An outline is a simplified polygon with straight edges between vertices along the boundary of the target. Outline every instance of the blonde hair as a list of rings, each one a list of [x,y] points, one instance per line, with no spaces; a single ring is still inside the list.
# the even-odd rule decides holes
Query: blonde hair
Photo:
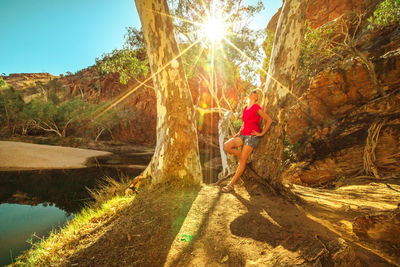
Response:
[[[263,102],[264,95],[261,89],[260,88],[256,88],[252,90],[251,90],[250,94],[251,93],[254,91],[255,91],[258,97],[257,98],[256,103],[258,104],[262,104]]]

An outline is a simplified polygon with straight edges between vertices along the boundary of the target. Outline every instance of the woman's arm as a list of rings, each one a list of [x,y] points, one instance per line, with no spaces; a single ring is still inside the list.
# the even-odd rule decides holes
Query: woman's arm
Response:
[[[258,115],[262,117],[265,121],[265,124],[263,130],[259,133],[255,131],[253,131],[253,135],[259,136],[263,136],[267,131],[269,129],[272,122],[272,120],[269,115],[265,113],[262,109],[259,109],[257,112]]]

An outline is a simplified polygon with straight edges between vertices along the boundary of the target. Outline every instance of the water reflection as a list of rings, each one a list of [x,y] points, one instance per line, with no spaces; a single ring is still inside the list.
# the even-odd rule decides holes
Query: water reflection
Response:
[[[61,170],[21,171],[17,172],[7,171],[0,172],[0,203],[13,203],[35,205],[42,203],[50,203],[61,209],[70,213],[78,212],[90,198],[87,188],[94,189],[101,179],[107,176],[111,177],[117,180],[123,175],[127,175],[134,176],[140,173],[139,169],[125,170],[111,167],[103,168],[92,167],[84,169]]]
[[[91,199],[87,189],[94,189],[105,176],[118,180],[123,176],[133,177],[138,175],[144,168],[151,158],[151,154],[136,153],[124,155],[114,155],[97,159],[93,159],[88,163],[91,167],[80,169],[42,170],[14,171],[0,171],[0,266],[11,263],[11,259],[16,257],[31,246],[27,241],[34,234],[41,238],[48,235],[52,228],[57,229],[67,221],[73,218],[73,214],[79,212]]]
[[[64,211],[56,207],[47,205],[40,204],[36,206],[15,204],[0,204],[0,267],[11,263],[11,257],[14,257],[18,255],[23,251],[30,248],[30,244],[27,242],[31,237],[33,233],[40,237],[47,236],[52,228],[57,229],[67,221],[73,218],[73,214],[68,214]]]

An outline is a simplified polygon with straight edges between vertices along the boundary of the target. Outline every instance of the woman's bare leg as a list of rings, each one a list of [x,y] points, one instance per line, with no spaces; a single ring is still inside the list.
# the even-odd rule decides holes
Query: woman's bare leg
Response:
[[[243,143],[242,139],[238,137],[235,137],[228,140],[228,141],[224,143],[224,150],[229,153],[238,157],[240,157],[241,153],[241,152],[237,149],[243,145]]]
[[[235,174],[232,179],[228,184],[229,185],[233,187],[233,186],[237,181],[243,173],[245,169],[247,160],[253,150],[253,147],[246,145],[244,145],[241,153],[239,159],[239,164]]]

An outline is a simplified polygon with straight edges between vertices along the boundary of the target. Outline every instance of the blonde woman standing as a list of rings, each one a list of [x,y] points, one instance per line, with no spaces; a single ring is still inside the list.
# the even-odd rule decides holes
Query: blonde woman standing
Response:
[[[270,127],[272,120],[261,108],[259,104],[262,100],[263,95],[261,89],[255,89],[248,95],[248,102],[242,114],[243,124],[239,132],[225,143],[224,144],[224,149],[226,152],[236,156],[239,158],[239,165],[232,179],[226,186],[221,189],[222,192],[227,193],[233,191],[234,184],[235,184],[245,170],[247,160],[255,147],[256,147],[259,141],[260,137],[264,135]],[[260,125],[261,119],[265,119],[265,125],[261,131]],[[240,152],[239,148],[242,148]]]

